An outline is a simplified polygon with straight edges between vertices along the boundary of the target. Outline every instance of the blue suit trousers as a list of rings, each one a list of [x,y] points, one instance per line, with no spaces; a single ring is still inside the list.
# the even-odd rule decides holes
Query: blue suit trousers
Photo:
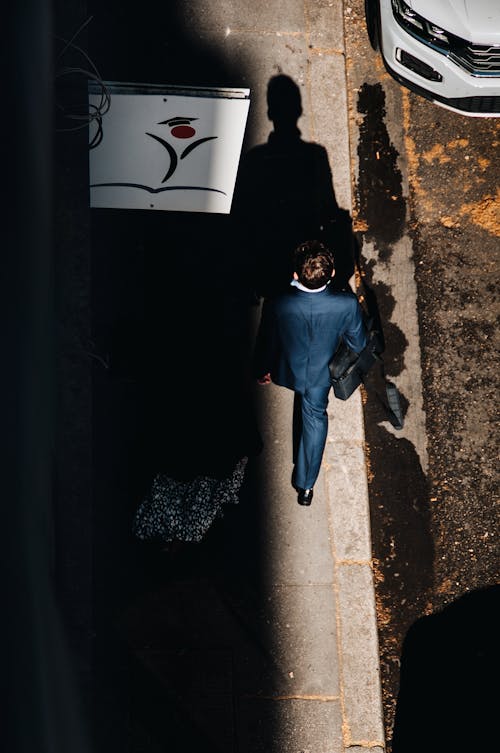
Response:
[[[295,418],[294,464],[295,462],[294,475],[295,486],[303,489],[312,488],[316,482],[320,469],[327,436],[328,424],[327,408],[330,386],[307,388],[303,394],[296,393]]]

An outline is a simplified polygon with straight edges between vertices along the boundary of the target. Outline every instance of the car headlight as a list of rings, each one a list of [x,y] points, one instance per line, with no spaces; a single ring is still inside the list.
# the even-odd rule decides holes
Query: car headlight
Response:
[[[402,0],[391,0],[394,15],[398,23],[407,31],[411,34],[427,44],[437,47],[441,51],[448,50],[450,46],[450,35],[444,30],[438,26],[428,21],[419,15]]]

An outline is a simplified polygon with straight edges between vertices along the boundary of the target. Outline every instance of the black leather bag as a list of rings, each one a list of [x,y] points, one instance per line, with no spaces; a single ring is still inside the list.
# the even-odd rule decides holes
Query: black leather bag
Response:
[[[364,381],[366,375],[376,362],[380,363],[384,347],[383,339],[380,331],[376,329],[373,319],[365,318],[365,324],[367,343],[364,349],[358,354],[351,350],[342,339],[329,365],[330,379],[335,396],[342,400],[347,400]]]
[[[364,381],[369,371],[378,363],[380,369],[380,374],[385,390],[385,398],[382,398],[377,389],[376,393],[385,410],[387,417],[394,428],[402,429],[404,425],[404,417],[399,390],[395,384],[386,377],[382,355],[385,349],[385,340],[374,294],[365,280],[360,268],[358,259],[355,254],[354,261],[363,293],[358,299],[362,309],[363,318],[367,339],[367,343],[364,349],[358,354],[352,351],[342,339],[329,365],[330,379],[336,398],[346,401]]]

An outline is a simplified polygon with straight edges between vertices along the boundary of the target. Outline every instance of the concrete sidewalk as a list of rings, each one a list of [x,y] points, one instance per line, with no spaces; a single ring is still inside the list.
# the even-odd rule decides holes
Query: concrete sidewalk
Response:
[[[271,717],[274,730],[273,750],[302,753],[382,752],[384,745],[376,618],[373,580],[361,396],[358,391],[346,404],[330,397],[330,426],[323,466],[311,508],[300,508],[290,483],[292,450],[292,394],[273,386],[256,389],[265,449],[257,463],[262,485],[260,547],[266,609],[259,619],[267,626],[266,649],[274,659],[273,692],[266,697],[262,687],[244,687],[238,737],[247,753],[263,750],[256,727],[244,729],[245,707],[258,697],[263,720]],[[192,23],[195,8],[197,34],[210,41],[227,60],[243,61],[250,80],[235,82],[251,88],[250,130],[252,145],[265,142],[272,127],[266,115],[266,86],[271,76],[281,72],[291,77],[301,88],[304,113],[298,124],[305,140],[317,141],[328,150],[337,200],[342,208],[352,211],[342,0],[272,0],[256,4],[189,2]]]
[[[260,419],[265,449],[260,459],[262,497],[260,550],[263,554],[264,591],[267,597],[267,620],[272,627],[268,634],[268,649],[276,664],[273,695],[267,699],[268,705],[278,706],[273,751],[309,751],[316,753],[342,753],[347,750],[381,752],[384,748],[377,634],[370,546],[369,517],[363,444],[361,402],[358,394],[346,404],[331,398],[329,435],[322,470],[315,488],[315,495],[311,508],[301,508],[290,485],[292,446],[290,426],[293,406],[293,394],[272,385],[260,389]],[[260,751],[257,742],[247,750]]]
[[[131,659],[131,701],[135,750],[176,750],[237,753],[383,753],[384,741],[361,396],[358,391],[346,404],[330,396],[330,427],[324,460],[311,508],[299,507],[291,482],[293,393],[274,386],[254,386],[258,425],[264,444],[262,453],[250,460],[240,506],[229,510],[203,541],[171,567],[159,562],[144,570],[144,582],[120,623]],[[228,69],[241,71],[241,79],[232,83],[252,90],[246,149],[266,141],[273,126],[267,118],[266,91],[269,79],[280,72],[289,76],[301,87],[303,114],[298,124],[304,140],[317,142],[327,148],[338,204],[351,213],[352,205],[342,0],[272,0],[250,4],[234,1],[187,0],[178,6],[194,43],[218,56]],[[151,574],[160,576],[164,568],[168,574],[165,582],[156,582]],[[261,309],[253,307],[253,325],[256,329]],[[150,739],[155,734],[164,747],[154,747]],[[107,392],[102,399],[108,413],[110,396]],[[200,387],[200,400],[208,399]]]

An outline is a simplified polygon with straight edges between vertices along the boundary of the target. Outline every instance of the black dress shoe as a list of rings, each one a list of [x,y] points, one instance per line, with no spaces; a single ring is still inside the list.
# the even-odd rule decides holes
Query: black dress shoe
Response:
[[[313,496],[313,488],[307,489],[298,489],[298,503],[303,506],[310,506]]]

